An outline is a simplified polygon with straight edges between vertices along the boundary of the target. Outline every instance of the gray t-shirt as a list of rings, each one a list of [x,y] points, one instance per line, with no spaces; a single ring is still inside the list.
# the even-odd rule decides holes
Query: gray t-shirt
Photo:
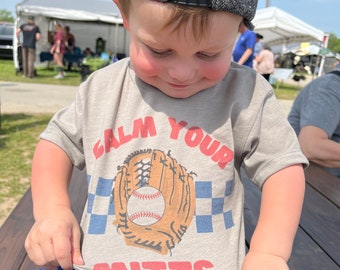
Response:
[[[282,112],[271,87],[260,75],[248,68],[233,64],[224,79],[215,86],[185,99],[176,99],[168,96],[137,78],[127,58],[94,73],[81,86],[74,103],[56,114],[41,137],[59,145],[70,157],[75,166],[86,167],[89,187],[88,198],[81,224],[84,235],[82,251],[86,266],[73,266],[80,269],[240,269],[245,253],[245,245],[243,219],[243,186],[239,174],[242,165],[251,180],[261,188],[266,179],[272,174],[289,165],[308,162],[300,151],[296,135]]]
[[[340,71],[334,71],[326,74],[314,80],[301,90],[301,91],[294,101],[291,111],[289,114],[288,119],[297,134],[299,134],[302,128],[306,126],[314,126],[320,128],[326,132],[331,140],[340,143]],[[340,168],[338,169],[326,169],[336,176],[340,177]]]

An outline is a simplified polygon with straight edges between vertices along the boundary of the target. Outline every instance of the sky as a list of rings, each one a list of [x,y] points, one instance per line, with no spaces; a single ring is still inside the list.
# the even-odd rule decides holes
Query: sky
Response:
[[[314,27],[327,33],[331,33],[335,34],[340,39],[339,13],[340,7],[340,0],[269,0],[269,5],[280,9],[298,18]],[[5,9],[11,11],[14,16],[15,9],[15,5],[23,0],[1,0],[0,5],[0,9]],[[267,0],[258,0],[258,9],[265,8]],[[111,0],[102,0],[105,1],[113,1]]]
[[[270,6],[276,7],[298,18],[306,23],[327,33],[331,33],[335,34],[340,39],[340,27],[339,20],[340,0],[270,0]],[[265,8],[266,6],[266,0],[258,0],[258,9]]]

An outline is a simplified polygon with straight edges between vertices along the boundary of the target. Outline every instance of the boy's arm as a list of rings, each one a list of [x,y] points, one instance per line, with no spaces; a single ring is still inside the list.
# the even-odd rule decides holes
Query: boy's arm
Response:
[[[290,256],[294,239],[298,226],[302,209],[305,186],[305,182],[304,173],[301,165],[293,165],[278,172],[269,177],[263,186],[262,193],[261,206],[259,219],[251,241],[250,248],[243,265],[243,270],[259,269],[264,270],[274,269],[278,270],[288,269],[287,262]]]
[[[34,216],[36,220],[43,216],[47,209],[56,205],[62,205],[66,207],[70,207],[70,202],[68,194],[68,186],[72,171],[72,164],[65,152],[56,145],[46,140],[41,140],[38,144],[35,151],[32,163],[31,185],[34,211]]]
[[[33,210],[35,222],[26,239],[25,246],[28,254],[32,261],[41,266],[50,266],[61,265],[65,270],[72,269],[72,262],[82,264],[80,252],[80,231],[79,226],[71,210],[70,200],[68,194],[68,187],[72,171],[72,164],[66,153],[56,145],[46,140],[41,140],[37,145],[32,164],[32,178],[31,183],[33,203]]]

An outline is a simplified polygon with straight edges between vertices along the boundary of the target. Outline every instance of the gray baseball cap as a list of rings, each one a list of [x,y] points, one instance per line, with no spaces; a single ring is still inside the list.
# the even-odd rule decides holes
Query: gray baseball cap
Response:
[[[163,2],[168,2],[185,5],[201,7],[208,7],[213,10],[220,11],[227,11],[240,16],[244,17],[244,23],[248,29],[253,30],[255,26],[251,22],[255,15],[257,7],[258,0],[185,0],[157,0]]]

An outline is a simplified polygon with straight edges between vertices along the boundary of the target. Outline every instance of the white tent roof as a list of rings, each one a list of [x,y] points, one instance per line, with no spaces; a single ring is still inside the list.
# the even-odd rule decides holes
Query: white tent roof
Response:
[[[89,0],[82,0],[78,1],[72,0],[67,1],[53,0],[25,0],[18,4],[16,8],[17,14],[22,15],[20,14],[38,15],[53,18],[65,20],[84,21],[94,21],[110,23],[122,23],[121,15],[116,5],[111,1]]]
[[[319,41],[322,42],[324,37],[324,32],[283,11],[275,7],[266,8],[257,10],[255,17],[253,22],[255,26],[255,31],[259,33],[264,36],[263,41],[267,43],[272,46],[277,45],[305,42]]]

